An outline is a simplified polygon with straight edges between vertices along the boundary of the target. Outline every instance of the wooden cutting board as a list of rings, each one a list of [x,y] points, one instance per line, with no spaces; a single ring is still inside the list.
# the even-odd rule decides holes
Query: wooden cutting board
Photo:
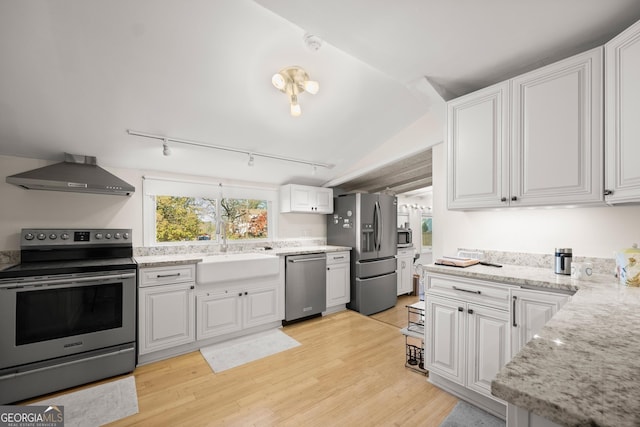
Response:
[[[451,257],[444,257],[440,258],[437,258],[435,262],[436,265],[442,265],[458,267],[466,267],[474,265],[479,263],[478,259],[465,258]]]

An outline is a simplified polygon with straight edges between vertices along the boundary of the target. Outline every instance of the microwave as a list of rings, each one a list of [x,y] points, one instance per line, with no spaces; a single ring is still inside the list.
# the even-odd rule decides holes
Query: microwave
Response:
[[[410,228],[399,228],[397,231],[397,247],[409,247],[413,246],[412,241],[412,232]]]

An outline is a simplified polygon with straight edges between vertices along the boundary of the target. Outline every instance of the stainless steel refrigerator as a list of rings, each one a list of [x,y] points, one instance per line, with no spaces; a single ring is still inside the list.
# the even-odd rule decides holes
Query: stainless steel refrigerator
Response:
[[[353,248],[351,255],[351,301],[347,307],[366,315],[376,313],[395,306],[397,299],[397,275],[396,271],[397,235],[397,199],[393,195],[356,193],[343,195],[334,198],[334,214],[327,216],[327,243],[331,245],[349,246]]]

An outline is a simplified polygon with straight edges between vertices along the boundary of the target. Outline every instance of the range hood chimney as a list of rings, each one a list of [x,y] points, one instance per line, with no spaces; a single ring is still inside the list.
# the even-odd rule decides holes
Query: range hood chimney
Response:
[[[64,162],[47,166],[7,177],[6,182],[28,189],[87,193],[106,194],[129,196],[135,192],[135,187],[122,180],[109,172],[97,166],[96,157],[70,154],[66,153]]]

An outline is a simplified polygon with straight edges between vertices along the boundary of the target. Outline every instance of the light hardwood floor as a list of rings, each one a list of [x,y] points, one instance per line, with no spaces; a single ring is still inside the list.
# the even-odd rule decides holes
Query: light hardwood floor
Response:
[[[213,373],[198,351],[137,368],[134,373],[139,401],[139,413],[114,423],[110,426],[203,426],[207,425],[258,426],[438,426],[456,404],[456,398],[428,383],[425,376],[405,368],[404,338],[397,329],[406,325],[406,305],[416,301],[416,297],[405,297],[389,312],[367,317],[349,310],[284,327],[283,331],[303,345],[284,352],[219,373]]]

